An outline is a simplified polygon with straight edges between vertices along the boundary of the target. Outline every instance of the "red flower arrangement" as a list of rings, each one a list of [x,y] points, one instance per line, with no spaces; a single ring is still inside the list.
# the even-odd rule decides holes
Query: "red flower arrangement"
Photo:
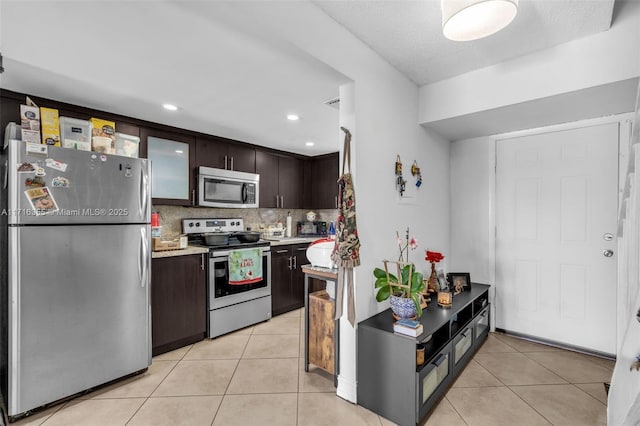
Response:
[[[431,274],[428,280],[427,288],[428,292],[434,293],[437,292],[438,287],[438,283],[437,276],[435,268],[435,264],[443,260],[445,258],[441,253],[427,250],[426,253],[425,260],[431,263]]]
[[[426,253],[425,260],[428,262],[433,263],[437,263],[444,259],[444,256],[440,253],[427,250]]]

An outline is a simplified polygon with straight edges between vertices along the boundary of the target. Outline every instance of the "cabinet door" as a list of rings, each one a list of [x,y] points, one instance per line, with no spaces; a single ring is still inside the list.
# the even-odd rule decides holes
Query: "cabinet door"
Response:
[[[284,208],[293,209],[302,208],[302,186],[303,182],[302,167],[302,161],[296,158],[288,157],[280,157],[278,171],[278,193],[281,197],[280,208]]]
[[[256,151],[256,173],[260,175],[260,182],[259,207],[264,208],[272,208],[279,207],[278,192],[278,156],[264,151]]]
[[[339,153],[334,153],[329,156],[313,159],[311,166],[311,198],[312,208],[319,209],[337,209],[337,204],[338,188],[337,181],[339,177]]]
[[[448,385],[452,379],[451,346],[448,344],[441,352],[436,355],[423,366],[417,374],[417,387],[418,391],[417,395],[418,419],[420,419],[427,413],[434,403],[446,392]]]
[[[204,267],[203,255],[188,255],[172,257],[153,259],[152,264],[152,281],[151,285],[152,313],[152,338],[153,356],[203,339],[206,331],[206,277]]]
[[[194,176],[192,172],[195,156],[195,138],[188,135],[147,128],[141,128],[140,132],[142,153],[146,152],[147,157],[152,161],[152,204],[180,205],[189,206],[195,203]]]
[[[227,143],[213,138],[204,138],[198,137],[196,140],[195,167],[203,166],[208,167],[224,169],[226,165],[225,161],[225,157],[227,154]]]
[[[256,172],[256,150],[251,147],[239,144],[229,143],[227,151],[229,160],[229,169],[243,172],[254,173]]]
[[[309,244],[301,244],[292,246],[292,255],[294,259],[291,281],[292,281],[293,310],[304,306],[304,274],[302,270],[302,266],[308,264],[309,262],[306,256],[306,250]]]
[[[291,266],[292,262],[289,246],[277,246],[272,249],[271,256],[271,285],[272,315],[277,315],[286,312],[291,302]]]

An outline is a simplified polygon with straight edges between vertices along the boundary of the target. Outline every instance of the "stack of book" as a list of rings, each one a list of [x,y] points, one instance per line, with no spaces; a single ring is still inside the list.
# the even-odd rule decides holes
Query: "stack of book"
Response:
[[[420,336],[423,332],[423,328],[422,324],[418,321],[409,319],[400,319],[395,322],[393,326],[394,328],[394,332],[414,337]]]

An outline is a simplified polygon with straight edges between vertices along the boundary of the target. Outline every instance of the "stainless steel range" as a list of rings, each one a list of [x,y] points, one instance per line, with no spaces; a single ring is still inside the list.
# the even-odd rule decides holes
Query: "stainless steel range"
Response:
[[[208,299],[208,337],[212,338],[267,320],[271,318],[271,256],[269,241],[241,242],[237,237],[244,230],[243,218],[212,218],[208,219],[182,219],[183,232],[187,234],[191,245],[209,246]]]

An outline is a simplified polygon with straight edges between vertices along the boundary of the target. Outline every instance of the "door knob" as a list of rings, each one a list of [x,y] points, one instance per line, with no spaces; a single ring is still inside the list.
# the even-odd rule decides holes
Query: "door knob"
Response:
[[[614,253],[614,251],[610,249],[607,249],[603,251],[603,255],[606,257],[612,257]]]

